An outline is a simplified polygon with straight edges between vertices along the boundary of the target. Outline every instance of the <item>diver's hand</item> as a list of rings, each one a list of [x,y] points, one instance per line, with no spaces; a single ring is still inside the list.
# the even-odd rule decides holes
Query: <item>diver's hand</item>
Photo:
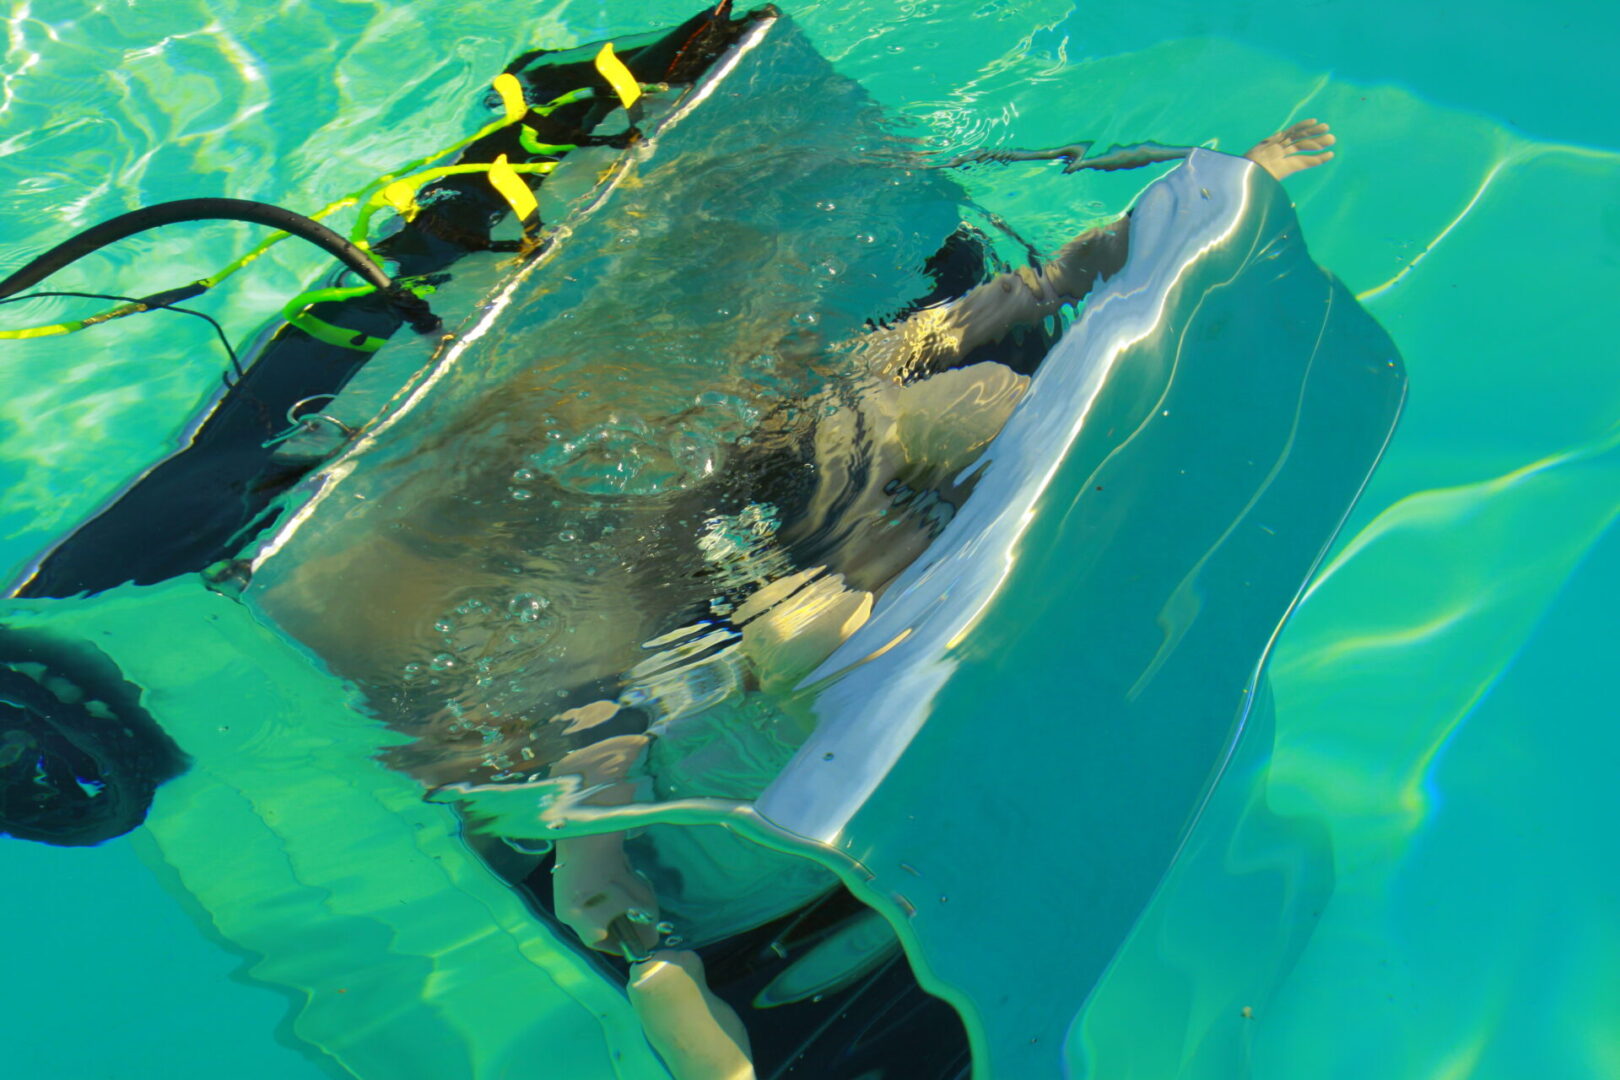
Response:
[[[1336,136],[1330,133],[1329,125],[1312,118],[1297,123],[1264,139],[1244,155],[1256,163],[1280,181],[1297,172],[1322,165],[1334,158],[1334,152],[1328,148],[1336,144]]]
[[[631,868],[623,848],[622,833],[560,839],[556,844],[556,866],[552,877],[554,906],[559,919],[569,926],[587,947],[618,955],[620,944],[610,928],[614,920],[624,917],[633,928],[645,953],[658,945],[658,934],[655,927],[659,912],[655,893],[646,880]]]

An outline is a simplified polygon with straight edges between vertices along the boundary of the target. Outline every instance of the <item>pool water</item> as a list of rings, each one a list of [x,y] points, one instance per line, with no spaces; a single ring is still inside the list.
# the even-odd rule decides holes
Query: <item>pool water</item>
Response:
[[[1333,122],[1339,159],[1289,183],[1314,257],[1357,293],[1402,349],[1412,389],[1396,441],[1271,656],[1275,731],[1255,730],[1167,881],[1110,968],[1065,1047],[1075,1074],[1114,1077],[1604,1077],[1620,1075],[1620,863],[1609,780],[1619,743],[1605,681],[1620,557],[1609,523],[1620,502],[1619,391],[1605,317],[1620,279],[1620,130],[1607,58],[1620,38],[1620,9],[1601,3],[1483,5],[1452,16],[1387,3],[1126,4],[1110,9],[995,1],[901,3],[876,15],[848,0],[789,7],[819,49],[933,146],[1218,140],[1229,151],[1305,115]],[[15,1076],[317,1076],[337,1067],[312,1048],[385,1023],[500,1024],[523,986],[468,987],[453,1009],[345,1015],[357,956],[426,956],[450,918],[445,884],[396,872],[399,844],[453,868],[455,840],[399,779],[380,773],[363,792],[335,779],[304,818],[340,806],[374,842],[346,874],[313,863],[314,849],[274,846],[296,823],[264,823],[292,765],[359,735],[267,729],[233,738],[220,696],[298,682],[298,657],[268,641],[216,639],[174,656],[147,613],[208,617],[192,592],[167,591],[153,609],[122,596],[85,622],[186,683],[168,691],[199,767],[160,793],[153,827],[89,851],[0,841],[9,958],[0,996]],[[226,194],[308,208],[482,122],[468,104],[514,53],[663,26],[691,14],[687,4],[605,5],[360,4],[318,0],[277,10],[233,3],[13,3],[0,91],[0,268],[112,213],[173,197]],[[0,566],[9,574],[106,500],[130,473],[169,449],[222,364],[203,326],[156,314],[67,337],[5,343],[0,361]],[[1129,174],[1061,182],[1038,170],[975,170],[965,178],[972,196],[1050,251],[1078,224],[1126,206],[1145,181]],[[249,228],[223,225],[146,234],[52,279],[51,287],[117,291],[193,280],[248,246]],[[324,265],[320,256],[284,244],[201,306],[241,341]],[[610,1045],[635,1044],[610,993],[583,988],[575,1006],[552,1002],[558,1034],[550,1075],[604,1076],[575,1032],[594,1008]],[[452,868],[457,902],[485,910],[537,967],[570,978],[501,887]],[[288,922],[318,914],[333,931],[298,957],[267,956],[277,931],[249,911],[256,894],[286,897]],[[423,1075],[523,1075],[455,1045]],[[83,309],[48,301],[2,308],[6,326],[52,321]],[[305,710],[345,707],[340,689],[306,685],[294,696]],[[279,735],[263,769],[208,783]],[[646,1055],[617,1065],[622,1076],[659,1075]],[[377,914],[414,895],[420,917]]]

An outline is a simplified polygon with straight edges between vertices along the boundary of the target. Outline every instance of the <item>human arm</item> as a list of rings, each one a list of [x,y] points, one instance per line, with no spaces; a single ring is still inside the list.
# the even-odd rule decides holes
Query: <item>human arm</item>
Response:
[[[1070,173],[1082,170],[1113,171],[1184,159],[1195,147],[1171,146],[1149,141],[1122,146],[1116,144],[1103,154],[1092,156],[1090,152],[1094,142],[1083,141],[1056,148],[1043,150],[983,149],[960,155],[942,164],[948,168],[987,162],[1006,163],[1027,161],[1064,160],[1068,162],[1063,172]]]
[[[900,383],[954,366],[977,348],[1000,340],[1017,326],[1033,326],[1058,311],[1063,304],[1081,301],[1101,279],[1117,272],[1124,264],[1128,246],[1129,217],[1125,216],[1091,229],[1070,240],[1040,269],[1026,267],[996,277],[950,303],[916,312],[900,322],[869,334],[860,346],[873,373]]]

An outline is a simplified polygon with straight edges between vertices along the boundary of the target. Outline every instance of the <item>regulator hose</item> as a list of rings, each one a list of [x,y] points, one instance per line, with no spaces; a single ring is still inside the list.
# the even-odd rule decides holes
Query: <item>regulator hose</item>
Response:
[[[170,224],[209,220],[232,220],[268,226],[310,242],[340,260],[366,282],[376,287],[414,330],[430,334],[442,326],[424,299],[392,280],[366,252],[320,222],[280,207],[250,200],[210,197],[168,201],[123,214],[91,227],[37,257],[0,282],[0,298],[11,296],[41,281],[88,254],[139,233]],[[207,279],[142,298],[149,305],[171,305],[207,291],[214,282]]]

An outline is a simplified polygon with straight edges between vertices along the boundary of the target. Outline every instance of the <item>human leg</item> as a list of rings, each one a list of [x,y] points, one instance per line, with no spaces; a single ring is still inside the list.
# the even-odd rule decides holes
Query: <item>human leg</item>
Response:
[[[632,868],[625,853],[623,833],[560,838],[555,845],[555,864],[552,876],[553,900],[557,915],[588,947],[615,954],[621,950],[616,929],[630,925],[642,951],[657,946],[658,901],[652,887]],[[555,777],[575,777],[589,793],[582,801],[593,806],[621,806],[633,800],[635,785],[628,775],[647,748],[647,735],[626,735],[609,738],[572,752],[555,762],[550,772]],[[613,706],[606,702],[569,712],[604,711],[597,706]]]

